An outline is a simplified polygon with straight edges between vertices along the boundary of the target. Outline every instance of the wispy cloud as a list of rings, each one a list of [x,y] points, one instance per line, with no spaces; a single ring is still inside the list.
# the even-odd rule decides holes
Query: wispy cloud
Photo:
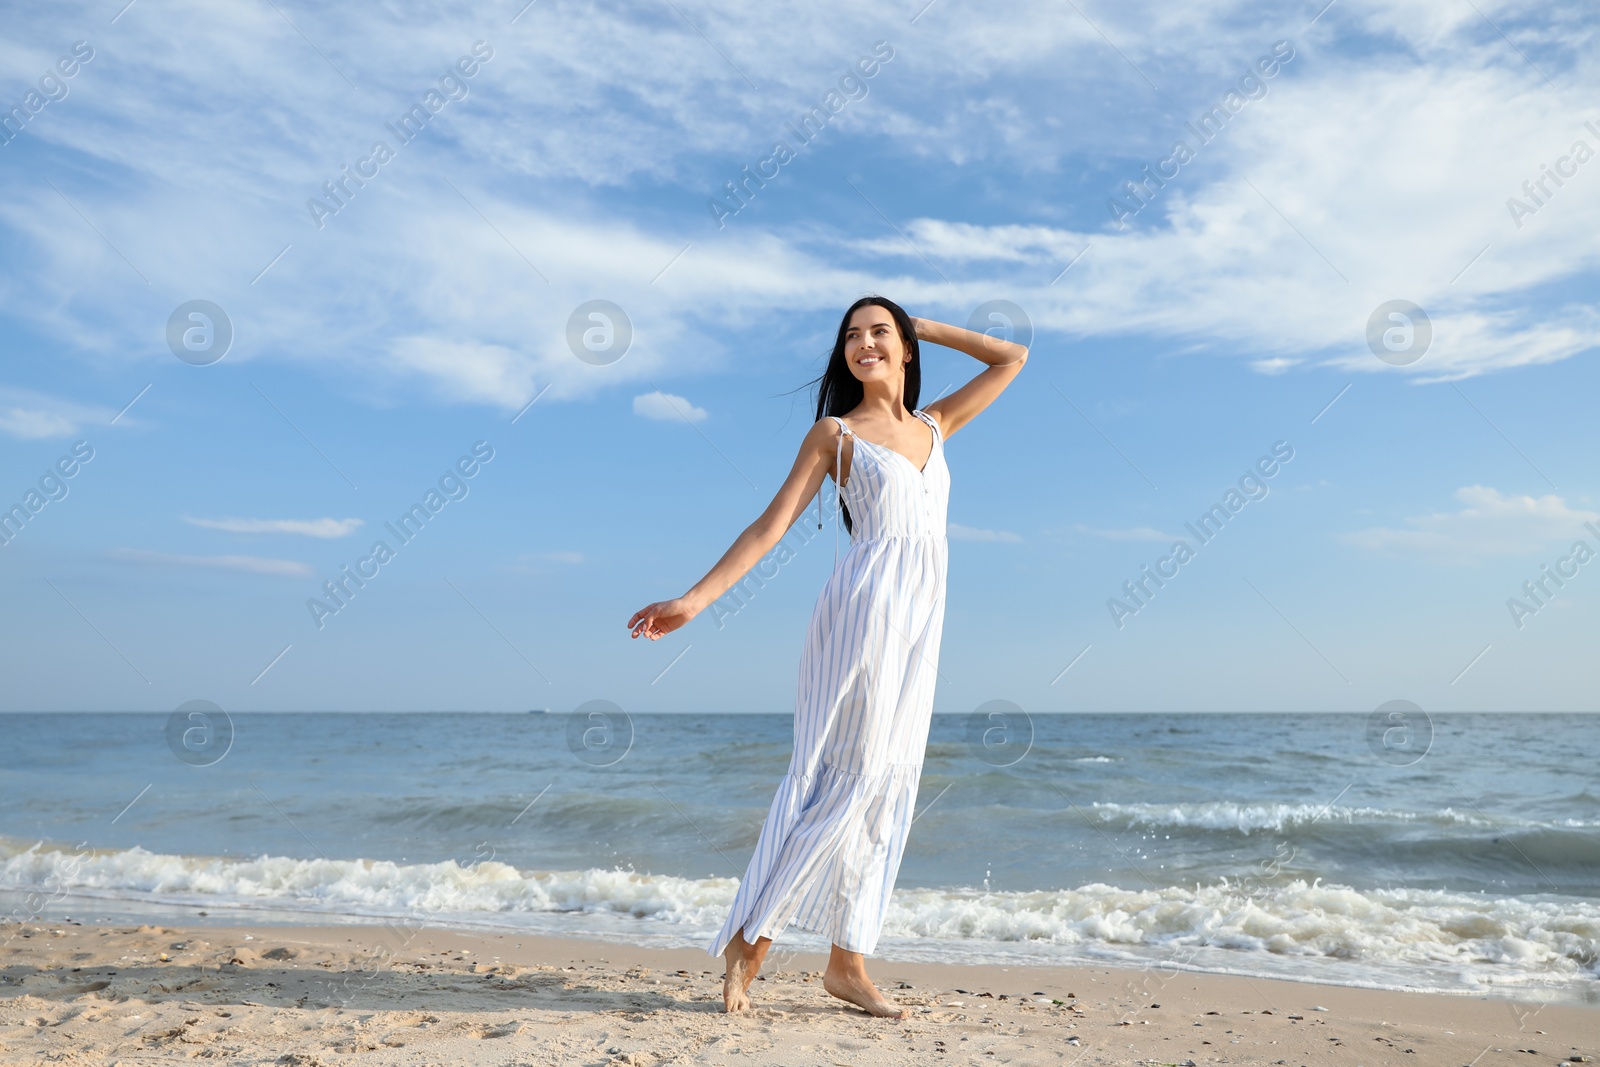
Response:
[[[1250,363],[1251,368],[1263,374],[1270,375],[1281,375],[1302,361],[1298,359],[1279,357],[1270,357],[1255,360]]]
[[[1021,542],[1024,538],[1012,532],[971,527],[949,521],[947,525],[947,534],[950,538],[958,540],[993,542]]]
[[[356,518],[337,519],[327,518],[305,520],[285,519],[256,519],[234,518],[212,519],[183,516],[183,521],[195,526],[235,533],[285,533],[327,539],[341,538],[350,535],[363,525],[363,520]]]
[[[547,562],[556,562],[570,564],[581,564],[586,560],[583,553],[572,551],[554,551],[549,552],[524,554],[521,558],[528,560]]]
[[[1423,555],[1450,562],[1467,562],[1495,555],[1526,555],[1585,536],[1583,523],[1600,522],[1600,512],[1571,507],[1562,497],[1552,494],[1539,497],[1503,494],[1491,487],[1473,485],[1457,489],[1453,497],[1464,505],[1460,510],[1406,518],[1404,527],[1367,529],[1341,534],[1341,541],[1369,551]]]
[[[1147,526],[1116,529],[1105,529],[1095,528],[1082,524],[1074,524],[1073,529],[1081,533],[1108,540],[1132,541],[1170,542],[1179,539],[1174,536]]]
[[[75,433],[78,427],[76,422],[57,413],[19,407],[0,408],[0,430],[22,440],[32,440],[65,437]]]
[[[657,391],[634,397],[632,407],[635,414],[648,418],[675,421],[686,419],[691,422],[701,422],[709,416],[705,409],[696,407],[683,397]]]
[[[1350,3],[1332,15],[1371,37],[1369,48],[1333,41],[1297,59],[1121,232],[1100,208],[1123,172],[1097,173],[1067,160],[1125,159],[1130,177],[1184,133],[1179,117],[1151,102],[1041,125],[1020,120],[1044,98],[1085,99],[1153,64],[1186,84],[1223,91],[1239,76],[1239,56],[1266,49],[1280,30],[1239,1],[1190,6],[1191,25],[1138,2],[1101,18],[1128,61],[1079,20],[1041,17],[1041,8],[944,14],[946,33],[918,38],[919,61],[889,64],[832,143],[868,119],[894,149],[942,167],[1015,156],[1026,138],[1029,172],[995,191],[1027,223],[964,218],[964,198],[898,223],[916,247],[784,212],[803,203],[783,178],[759,193],[771,221],[701,241],[658,285],[650,282],[684,250],[681,220],[658,226],[656,205],[631,218],[616,211],[611,192],[642,180],[698,203],[719,188],[730,157],[769,150],[773,116],[680,21],[542,8],[540,33],[520,22],[446,119],[454,135],[439,147],[456,172],[505,178],[455,193],[405,153],[319,232],[302,208],[345,155],[365,149],[382,126],[363,108],[308,107],[291,135],[260,136],[272,101],[306,78],[331,95],[348,89],[273,13],[189,9],[194,46],[178,58],[159,49],[160,20],[121,19],[119,54],[138,59],[86,69],[99,88],[72,98],[72,122],[40,120],[27,133],[79,158],[136,172],[139,181],[65,189],[106,234],[98,237],[48,185],[11,183],[0,221],[32,284],[0,296],[0,307],[79,350],[148,360],[142,282],[106,242],[113,241],[161,283],[163,266],[219,279],[219,298],[257,307],[251,358],[306,359],[305,335],[323,336],[317,357],[414,384],[441,400],[521,407],[547,381],[555,400],[641,377],[678,336],[697,336],[699,319],[810,310],[868,288],[899,293],[905,303],[965,311],[1002,290],[1039,326],[1078,337],[1141,334],[1236,351],[1266,374],[1328,365],[1437,380],[1568,358],[1596,346],[1600,316],[1561,288],[1600,263],[1600,248],[1569,235],[1600,229],[1600,199],[1574,186],[1516,227],[1504,202],[1585,134],[1580,120],[1600,84],[1594,62],[1572,48],[1552,89],[1464,5]],[[766,25],[712,2],[705,16],[730,56],[783,56],[762,68],[763,100],[810,102],[854,56],[839,40],[871,41],[880,31],[867,13],[815,8]],[[327,12],[318,43],[377,99],[413,97],[420,71],[448,62],[459,48],[450,16],[414,24],[376,10]],[[650,321],[653,352],[631,354],[601,379],[565,351],[565,314],[602,286],[640,322]],[[1396,295],[1421,303],[1435,322],[1434,350],[1407,369],[1377,362],[1361,341],[1366,317]],[[588,64],[549,42],[601,32],[617,62]],[[24,409],[4,416],[11,435],[60,433],[65,422]],[[1592,19],[1565,12],[1559,26],[1574,42],[1593,35]],[[703,342],[673,350],[674,366],[719,355]],[[305,67],[280,70],[257,59],[276,50],[308,58]],[[195,241],[169,224],[180,215],[221,240]],[[1070,164],[1076,203],[1060,204],[1057,179]],[[294,245],[258,288],[249,283],[277,252]],[[921,255],[943,264],[950,282],[930,278]],[[19,38],[50,38],[43,14]],[[84,315],[83,292],[93,290],[104,315]],[[1425,142],[1393,137],[1393,129],[1427,130]],[[1093,248],[1059,284],[1050,284],[1092,242]],[[681,51],[705,62],[655,63]],[[1593,184],[1592,162],[1572,181]],[[240,214],[241,201],[275,208]]]
[[[457,341],[428,336],[407,336],[394,341],[389,350],[393,370],[403,376],[416,376],[443,390],[444,399],[494,403],[508,408],[521,406],[535,395],[535,374],[537,362],[526,353],[501,344]]]
[[[218,569],[255,574],[300,578],[313,577],[314,571],[310,565],[302,562],[251,556],[230,555],[202,556],[172,554],[128,548],[118,548],[109,552],[113,558],[137,564],[189,568]]]
[[[87,424],[108,422],[114,412],[92,405],[88,405],[30,390],[0,387],[0,432],[22,440],[44,440],[70,437],[78,433]]]

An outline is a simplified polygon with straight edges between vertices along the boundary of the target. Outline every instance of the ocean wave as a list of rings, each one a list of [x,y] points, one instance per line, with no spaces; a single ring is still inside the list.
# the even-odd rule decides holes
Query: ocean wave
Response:
[[[1244,834],[1263,831],[1283,832],[1318,823],[1400,823],[1503,830],[1557,826],[1570,829],[1593,828],[1598,824],[1569,818],[1556,824],[1506,817],[1490,818],[1476,812],[1462,812],[1449,807],[1426,811],[1300,803],[1242,803],[1229,800],[1171,804],[1095,802],[1090,806],[1103,823],[1130,829],[1197,829],[1234,831]]]
[[[582,837],[651,827],[660,814],[660,802],[650,797],[571,790],[538,799],[538,806],[529,813],[525,810],[534,796],[504,800],[474,800],[445,803],[428,796],[398,797],[366,816],[375,824],[435,834],[449,834],[459,831],[482,831],[484,827],[504,826],[524,814],[562,828],[569,836]]]
[[[621,870],[526,872],[494,860],[462,866],[452,860],[426,864],[406,864],[383,860],[311,860],[269,856],[246,859],[160,854],[137,848],[81,854],[37,843],[0,860],[0,888],[82,889],[134,894],[161,900],[265,902],[359,915],[496,912],[610,912],[671,922],[708,923],[731,903],[736,879],[691,879]]]
[[[899,888],[893,893],[883,936],[926,943],[1020,942],[1078,948],[1153,948],[1177,959],[1187,950],[1227,950],[1278,957],[1314,957],[1379,965],[1495,972],[1497,981],[1600,978],[1600,903],[1566,899],[1552,901],[1415,889],[1362,890],[1315,880],[1271,885],[1223,880],[1214,885],[1135,890],[1096,883],[1060,890],[996,892],[967,889]],[[614,869],[523,871],[502,862],[409,864],[367,859],[225,858],[159,854],[139,848],[78,853],[53,845],[0,839],[0,889],[85,893],[133,900],[366,916],[429,915],[432,919],[511,920],[544,914],[600,914],[649,920],[697,937],[718,929],[739,885],[732,877],[695,879]]]
[[[1487,897],[1433,890],[1361,890],[1314,880],[1267,887],[1241,882],[1135,891],[1096,883],[1071,890],[1023,893],[964,893],[920,889],[895,891],[884,932],[933,939],[1031,940],[1063,945],[1150,946],[1178,956],[1186,949],[1213,948],[1377,963],[1470,968],[1489,963],[1522,975],[1537,973],[1551,978],[1600,977],[1600,905]]]

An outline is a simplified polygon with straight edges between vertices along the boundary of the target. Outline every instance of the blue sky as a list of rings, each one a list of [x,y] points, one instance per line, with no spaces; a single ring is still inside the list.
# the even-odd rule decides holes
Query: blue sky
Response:
[[[1300,4],[861,5],[563,4],[331,8],[295,3],[228,6],[115,0],[8,12],[0,39],[0,107],[17,107],[0,150],[0,505],[25,507],[0,551],[5,709],[169,709],[198,698],[232,709],[567,709],[599,697],[633,711],[789,711],[805,624],[833,558],[832,529],[796,528],[797,554],[734,613],[710,611],[660,643],[629,641],[624,622],[637,607],[687,591],[775,492],[812,417],[809,391],[844,306],[866,291],[958,325],[991,299],[1021,307],[1034,331],[1029,365],[1001,401],[950,441],[952,558],[937,710],[962,713],[1001,698],[1034,712],[1101,710],[1370,710],[1393,698],[1440,710],[1590,710],[1600,593],[1600,524],[1593,411],[1600,219],[1598,18],[1583,7],[1440,2]],[[574,310],[596,299],[624,308],[633,336],[623,356],[579,359],[567,338]],[[216,304],[233,334],[228,350],[175,355],[167,324],[191,300]],[[1204,544],[1185,530],[1277,447],[1291,452]],[[1368,343],[1368,319],[1392,300],[1422,308],[1432,335],[1393,333],[1386,360]],[[980,369],[968,356],[928,347],[925,402]],[[374,574],[337,613],[315,618],[307,603],[347,566]],[[442,481],[435,514],[409,544],[384,530]],[[1172,575],[1141,602],[1123,592],[1149,565]],[[769,176],[739,204],[724,195],[746,166]],[[814,107],[829,118],[803,142],[793,130]],[[1193,558],[1162,565],[1181,537]],[[380,539],[394,558],[363,565]]]

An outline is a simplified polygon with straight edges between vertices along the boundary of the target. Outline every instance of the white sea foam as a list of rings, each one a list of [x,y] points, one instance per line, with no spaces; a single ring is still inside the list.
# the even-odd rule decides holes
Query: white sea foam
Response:
[[[1564,978],[1600,976],[1595,957],[1600,948],[1600,907],[1589,903],[1533,901],[1417,889],[1369,890],[1298,880],[1268,887],[1253,883],[1135,890],[1093,883],[1070,890],[1000,894],[911,889],[896,891],[886,922],[885,933],[940,939],[1035,940],[1064,945],[1148,946],[1181,956],[1183,949],[1216,948],[1294,956],[1469,969],[1488,963],[1521,976]]]
[[[886,941],[958,947],[1014,945],[1029,950],[1053,945],[1080,955],[1133,958],[1157,949],[1165,959],[1194,959],[1197,969],[1219,969],[1218,949],[1275,965],[1311,958],[1361,963],[1395,976],[1413,968],[1412,988],[1435,987],[1439,973],[1455,974],[1461,982],[1558,983],[1600,977],[1600,905],[1585,901],[1506,898],[1421,889],[1365,890],[1298,880],[1273,886],[1255,882],[1139,890],[1094,883],[1070,889],[1016,892],[901,887],[895,891],[883,930]],[[538,926],[541,915],[644,920],[651,933],[673,931],[692,940],[718,928],[738,886],[734,878],[696,879],[619,870],[522,871],[501,862],[409,864],[369,860],[309,860],[268,856],[240,859],[159,854],[137,848],[80,855],[61,847],[0,838],[0,889],[60,891],[137,901],[360,916],[428,916],[431,920]]]
[[[1448,807],[1425,812],[1360,806],[1356,807],[1309,803],[1243,803],[1228,801],[1168,804],[1095,802],[1090,807],[1104,823],[1130,827],[1232,830],[1247,834],[1258,831],[1281,832],[1317,823],[1372,823],[1389,822],[1492,829],[1540,828],[1553,824],[1503,817],[1491,819],[1472,811],[1464,812]],[[1596,825],[1569,819],[1557,825],[1574,828]]]
[[[525,872],[492,860],[463,867],[450,860],[432,864],[402,864],[378,860],[309,860],[266,856],[250,859],[199,857],[153,853],[140,848],[83,855],[36,844],[0,861],[0,887],[97,890],[140,895],[159,900],[205,900],[259,902],[362,915],[415,913],[610,912],[671,922],[708,923],[731,902],[736,879],[690,879],[617,870]]]

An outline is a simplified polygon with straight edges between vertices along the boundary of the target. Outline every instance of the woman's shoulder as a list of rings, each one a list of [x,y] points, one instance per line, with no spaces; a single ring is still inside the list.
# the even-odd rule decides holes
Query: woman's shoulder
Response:
[[[830,449],[839,438],[850,435],[852,432],[840,416],[828,415],[818,419],[809,430],[805,439],[807,444],[826,444]]]

